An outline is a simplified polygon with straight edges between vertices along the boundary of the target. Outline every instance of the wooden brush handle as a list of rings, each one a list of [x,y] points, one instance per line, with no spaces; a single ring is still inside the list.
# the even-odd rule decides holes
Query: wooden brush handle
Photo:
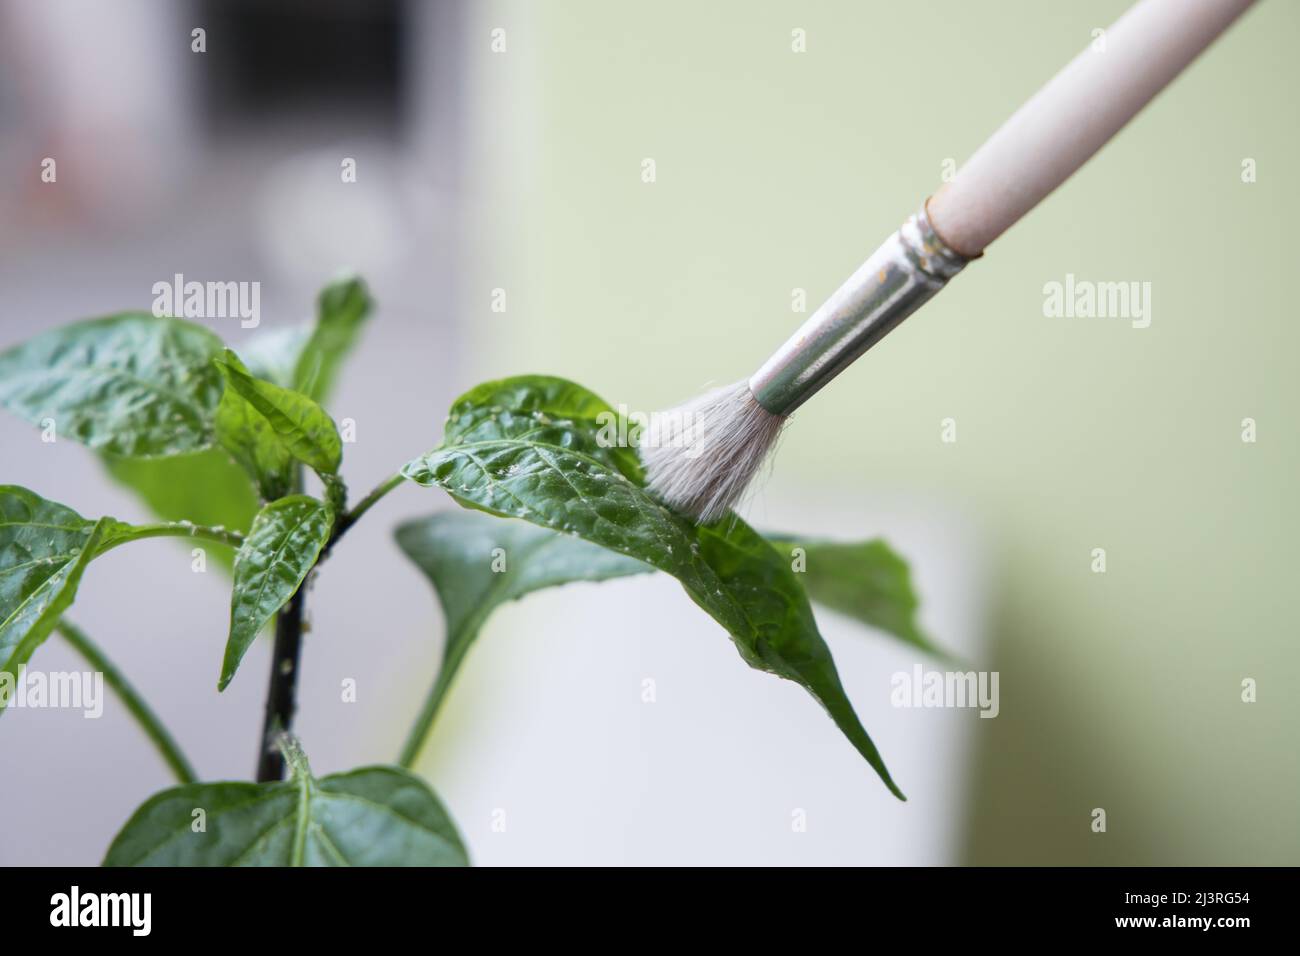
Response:
[[[1094,154],[1254,1],[1250,0],[1141,0],[1045,85],[976,151],[953,179],[928,201],[928,214],[936,232],[953,250],[973,258],[1073,173]]]

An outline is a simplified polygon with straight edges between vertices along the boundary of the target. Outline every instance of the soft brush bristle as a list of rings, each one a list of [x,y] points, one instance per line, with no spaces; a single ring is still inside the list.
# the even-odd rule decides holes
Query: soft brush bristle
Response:
[[[787,419],[769,412],[755,400],[746,381],[709,392],[676,408],[654,414],[640,444],[651,492],[675,509],[707,524],[720,518],[739,500],[767,457]]]

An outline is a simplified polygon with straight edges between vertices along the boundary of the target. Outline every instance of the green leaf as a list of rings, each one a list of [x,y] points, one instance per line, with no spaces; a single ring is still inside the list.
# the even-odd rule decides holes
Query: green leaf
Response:
[[[197,453],[154,459],[118,459],[104,456],[103,465],[115,480],[134,491],[147,507],[160,518],[169,521],[189,520],[197,524],[222,527],[243,532],[248,530],[259,507],[259,501],[245,473],[222,449],[214,448]],[[208,542],[203,545],[209,556],[229,568],[235,551],[224,545]]]
[[[574,535],[677,576],[690,597],[728,631],[743,659],[752,666],[799,683],[823,705],[842,732],[897,796],[902,797],[843,690],[829,651],[817,629],[807,597],[789,565],[769,543],[733,514],[711,526],[697,527],[653,499],[640,484],[640,468],[624,467],[626,449],[605,448],[596,423],[613,409],[574,383],[546,377],[525,377],[482,385],[454,403],[442,446],[405,466],[403,473],[418,484],[442,486],[458,500],[497,515],[516,517]]]
[[[52,419],[57,434],[118,456],[155,457],[194,451],[210,446],[214,439],[212,422],[221,392],[221,379],[210,362],[223,348],[218,337],[207,329],[176,319],[155,317],[146,313],[124,313],[57,328],[0,355],[0,403],[35,425]]]
[[[400,547],[434,585],[447,620],[448,645],[444,659],[450,658],[456,642],[451,635],[474,637],[471,632],[477,630],[496,607],[537,590],[576,581],[599,581],[655,571],[651,566],[578,539],[524,523],[497,519],[480,512],[443,512],[401,524],[395,535]],[[764,535],[788,561],[794,548],[803,549],[806,565],[799,578],[810,600],[938,656],[949,656],[926,637],[914,618],[920,603],[911,585],[908,563],[884,541],[840,542],[774,534]],[[499,572],[490,567],[490,557],[497,547],[506,553],[506,569]]]
[[[286,439],[280,437],[265,416],[234,387],[226,387],[217,410],[215,423],[218,441],[256,483],[264,500],[271,501],[284,496],[292,489],[296,465],[295,456]],[[227,351],[222,368],[228,367],[251,381],[255,381],[234,353]]]
[[[323,502],[306,495],[294,495],[272,502],[261,509],[235,559],[233,578],[230,630],[218,689],[224,690],[234,675],[244,655],[264,626],[295,594],[329,538],[333,522],[333,513]]]
[[[351,278],[330,284],[320,293],[317,303],[317,322],[296,363],[293,379],[294,387],[301,393],[321,402],[331,392],[338,369],[355,342],[362,324],[371,310],[373,304],[365,283],[359,279]]]
[[[538,590],[577,581],[600,581],[655,571],[650,565],[579,539],[522,522],[498,519],[478,511],[444,512],[404,523],[396,530],[397,543],[434,586],[446,623],[442,665],[400,761],[406,767],[413,763],[469,649],[495,608]],[[946,653],[931,644],[915,623],[916,597],[912,590],[906,563],[881,540],[853,543],[801,540],[789,536],[768,536],[768,540],[785,556],[795,547],[804,548],[806,569],[798,577],[810,599],[933,654],[946,657]]]
[[[293,456],[323,475],[336,473],[341,461],[341,440],[333,420],[316,402],[296,392],[251,376],[233,352],[227,350],[216,362],[229,388],[233,389],[262,415]]]
[[[654,570],[647,564],[585,541],[522,522],[496,520],[480,513],[445,512],[401,525],[395,535],[400,546],[433,583],[447,621],[443,660],[434,686],[401,760],[404,765],[412,763],[468,651],[493,609],[534,591],[575,581],[598,581]]]
[[[73,602],[82,574],[104,540],[122,526],[108,517],[91,522],[65,506],[47,500],[23,487],[0,485],[0,713],[7,702],[7,691],[38,646],[46,640],[63,614]]]
[[[805,569],[798,576],[813,601],[900,639],[930,654],[948,658],[948,653],[934,644],[919,627],[916,618],[919,601],[912,587],[908,563],[880,539],[858,542],[841,542],[805,539],[783,535],[768,535],[769,540],[789,562],[794,548],[803,548]]]
[[[471,443],[480,440],[510,439],[560,447],[583,454],[607,465],[638,485],[644,484],[644,474],[638,454],[633,447],[621,447],[615,444],[617,415],[603,400],[581,386],[567,380],[546,376],[522,376],[483,383],[470,390],[453,403],[445,423],[446,442]]]
[[[260,333],[241,346],[241,352],[252,374],[286,388],[294,389],[319,402],[325,401],[331,392],[340,366],[354,345],[360,330],[373,306],[365,283],[359,279],[349,278],[333,283],[321,291],[317,303],[316,321]]]
[[[267,783],[229,782],[191,784],[163,790],[139,807],[113,841],[103,866],[468,866],[468,855],[456,828],[435,794],[418,778],[396,767],[374,766],[315,779],[303,759],[294,762],[291,780]],[[195,833],[193,812],[200,807],[206,815],[206,829]]]

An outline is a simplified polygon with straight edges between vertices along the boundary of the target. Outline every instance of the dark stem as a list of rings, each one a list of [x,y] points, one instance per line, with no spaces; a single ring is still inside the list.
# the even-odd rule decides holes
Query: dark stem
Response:
[[[344,511],[346,501],[331,502],[340,513],[330,537],[313,568],[289,602],[277,616],[272,663],[256,778],[259,783],[283,780],[285,768],[285,757],[279,742],[282,736],[292,731],[292,722],[296,709],[296,689],[301,650],[305,595],[316,569],[343,535],[369,509],[405,479],[399,472],[385,480],[350,511]],[[340,500],[347,494],[340,481],[335,487]],[[302,478],[300,473],[295,483],[295,490],[301,490]]]
[[[291,730],[296,707],[296,689],[301,650],[305,596],[309,581],[305,580],[302,585],[276,618],[273,656],[256,780],[260,782],[278,781],[284,778],[285,758],[277,742],[280,735]]]

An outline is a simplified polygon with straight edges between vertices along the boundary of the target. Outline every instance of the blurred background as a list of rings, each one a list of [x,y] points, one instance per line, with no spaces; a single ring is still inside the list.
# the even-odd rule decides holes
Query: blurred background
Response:
[[[564,587],[501,610],[471,654],[421,763],[481,863],[1298,864],[1300,857],[1295,550],[1298,380],[1288,224],[1299,218],[1297,88],[1300,5],[1264,0],[1093,161],[924,310],[801,411],[746,515],[758,526],[854,539],[884,536],[911,561],[928,633],[980,669],[1000,672],[1000,715],[890,707],[890,675],[926,661],[887,638],[825,614],[822,623],[850,695],[910,802],[897,803],[799,688],[746,669],[722,632],[663,577]],[[394,0],[0,0],[0,349],[77,318],[151,306],[155,281],[260,281],[263,333],[308,318],[316,289],[345,269],[365,275],[379,305],[329,407],[358,424],[343,470],[358,493],[437,441],[449,400],[482,379],[535,371],[567,376],[634,410],[650,410],[750,372],[818,303],[1025,98],[1126,8],[1125,0],[961,2],[398,2]],[[436,669],[443,628],[434,596],[390,540],[397,522],[451,506],[439,492],[409,486],[389,495],[329,561],[310,597],[298,729],[319,774],[392,759]],[[182,546],[159,539],[116,551],[90,569],[73,612],[165,717],[205,779],[249,778],[255,762],[270,642],[255,648],[225,694],[214,691],[228,618],[229,583],[217,567],[196,575]],[[72,711],[14,710],[0,724],[0,864],[95,864],[131,810],[170,779],[119,703],[93,722]],[[93,453],[0,416],[0,477],[87,513],[145,520],[145,505],[108,477]],[[1079,279],[1151,283],[1151,323],[1044,316],[1044,285]],[[78,658],[52,638],[31,666],[78,670]],[[237,347],[250,332],[217,318],[210,324]],[[357,681],[357,702],[340,700],[343,679]],[[57,181],[41,181],[43,159],[56,159]]]

